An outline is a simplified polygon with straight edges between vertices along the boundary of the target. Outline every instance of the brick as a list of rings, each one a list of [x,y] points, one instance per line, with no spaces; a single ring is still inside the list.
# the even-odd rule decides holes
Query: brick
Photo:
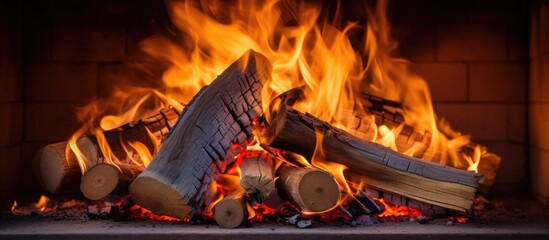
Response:
[[[529,141],[530,145],[535,146],[542,149],[549,150],[549,103],[531,103],[529,106]]]
[[[0,146],[6,146],[18,144],[22,142],[22,127],[23,111],[22,104],[18,103],[0,103],[0,115],[3,117],[0,117]]]
[[[124,25],[109,24],[101,25],[95,25],[59,25],[54,27],[53,40],[53,57],[54,61],[90,61],[105,62],[120,61],[124,59],[126,50],[125,45],[126,37]]]
[[[470,100],[475,101],[487,101],[510,102],[526,102],[526,70],[524,64],[493,63],[495,64],[471,64],[470,69],[470,87],[469,91],[470,95]]]
[[[490,151],[498,155],[502,158],[496,177],[494,184],[498,185],[519,184],[524,183],[526,176],[527,165],[526,148],[524,144],[502,143],[483,143]]]
[[[66,0],[59,0],[53,1],[48,3],[49,12],[54,23],[77,23],[81,24],[94,23],[97,21],[98,15],[99,1],[89,0],[76,1]]]
[[[0,185],[0,193],[14,193],[14,191],[18,186],[19,181],[20,163],[20,158],[21,148],[18,146],[12,146],[10,147],[0,147],[0,167]],[[2,196],[5,194],[0,194]]]
[[[22,87],[20,75],[20,68],[19,59],[11,54],[10,53],[0,52],[0,102],[10,102],[21,101],[22,91]]]
[[[549,27],[549,3],[545,1],[534,1],[533,4],[532,9],[536,9],[531,13],[530,20],[530,57],[534,57],[540,54],[545,53],[549,51],[549,30],[547,30]]]
[[[27,101],[56,102],[62,101],[69,102],[84,102],[97,96],[97,82],[98,68],[96,64],[64,63],[42,63],[40,64],[33,64],[28,67],[25,80],[26,85],[25,90],[25,96]]]
[[[524,61],[528,60],[528,29],[523,26],[527,23],[522,24],[515,24],[511,25],[508,29],[509,35],[508,33],[509,40],[508,59],[511,61]]]
[[[467,101],[467,67],[465,64],[437,63],[417,63],[412,65],[412,70],[417,73],[426,80],[429,86],[433,101]]]
[[[533,195],[541,202],[546,206],[549,206],[549,151],[533,147],[530,150],[530,182]]]
[[[526,104],[509,104],[509,123],[507,132],[508,136],[508,140],[515,142],[525,142],[526,138]]]
[[[529,82],[529,102],[540,103],[545,103],[549,102],[549,54],[544,54],[538,56],[534,58],[530,61]]]
[[[434,25],[420,24],[399,24],[392,27],[392,31],[395,38],[399,44],[399,50],[403,58],[414,61],[435,61],[435,49],[436,41],[435,43],[436,33]]]
[[[507,106],[503,104],[474,104],[472,103],[466,104],[439,103],[434,105],[438,117],[442,117],[448,120],[453,128],[463,133],[464,134],[471,134],[474,140],[492,140],[503,141],[507,139]]]
[[[439,25],[437,28],[437,60],[442,61],[503,61],[507,60],[506,33],[506,28],[502,25],[465,24],[465,25],[456,24],[454,25]]]
[[[68,103],[31,103],[25,105],[25,137],[26,141],[35,142],[54,142],[67,140],[81,124],[78,124],[74,113],[75,109],[73,105]]]
[[[52,50],[51,41],[52,36],[51,31],[51,21],[52,17],[49,12],[50,4],[46,1],[37,1],[32,4],[25,4],[24,11],[25,16],[30,16],[23,18],[22,23],[24,31],[22,32],[23,56],[27,62],[38,61],[47,62],[51,61]]]

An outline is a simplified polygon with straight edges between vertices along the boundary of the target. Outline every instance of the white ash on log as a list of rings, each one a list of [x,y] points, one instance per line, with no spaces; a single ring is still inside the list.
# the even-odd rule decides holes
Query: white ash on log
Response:
[[[214,206],[214,218],[217,223],[221,226],[225,228],[235,228],[239,226],[247,219],[249,214],[243,189],[237,189],[230,193]]]
[[[82,174],[76,158],[71,150],[67,152],[67,142],[59,142],[61,143],[50,144],[44,147],[40,154],[40,175],[47,191],[53,194],[65,193],[69,193],[78,191],[80,180],[82,178]]]
[[[236,144],[243,145],[253,137],[251,123],[262,114],[261,103],[261,93],[263,86],[271,76],[272,67],[268,60],[262,55],[251,50],[230,66],[215,80],[209,86],[202,88],[185,109],[156,156],[143,172],[130,186],[130,193],[137,204],[156,213],[181,219],[193,216],[200,208],[204,200],[204,194],[215,177],[217,172],[226,172],[226,166],[232,164],[235,156],[239,153],[239,149],[232,146]]]
[[[259,203],[262,203],[264,199],[266,199],[275,188],[275,157],[264,151],[251,150],[246,152],[240,165],[241,175],[240,185],[244,189],[246,194]]]
[[[50,144],[44,147],[42,151],[38,152],[39,164],[39,175],[46,188],[51,194],[72,193],[79,191],[80,182],[82,178],[82,171],[79,166],[77,158],[71,150],[67,148],[67,142],[59,142],[61,143]],[[159,113],[147,118],[124,125],[112,131],[107,131],[105,134],[108,143],[113,145],[112,149],[115,155],[125,162],[129,162],[126,151],[121,146],[121,140],[128,141],[138,141],[142,139],[142,143],[149,149],[153,149],[155,145],[147,135],[150,132],[162,141],[175,122],[178,116],[178,112],[170,106],[162,109]],[[77,140],[78,147],[87,160],[85,164],[91,167],[98,163],[104,162],[104,158],[98,145],[96,139],[93,135],[84,135]],[[131,156],[138,160],[138,156]]]
[[[277,183],[278,189],[284,193],[282,194],[303,211],[311,213],[315,213],[324,212],[333,208],[339,199],[340,195],[339,187],[334,177],[325,171],[313,168],[300,168],[292,166],[288,164],[283,164],[277,171],[278,178]]]
[[[418,159],[404,155],[377,144],[361,140],[310,115],[303,114],[289,107],[285,107],[281,110],[268,128],[261,132],[260,140],[261,144],[297,153],[306,156],[312,156],[315,150],[316,142],[316,134],[315,129],[321,130],[323,135],[322,145],[326,160],[339,163],[348,167],[346,175],[358,180],[362,178],[369,186],[423,202],[439,206],[465,214],[471,214],[474,198],[478,187],[478,183],[482,181],[482,175]]]
[[[84,175],[80,184],[80,190],[85,197],[91,200],[102,200],[116,202],[128,195],[128,188],[132,181],[143,171],[144,167],[133,164],[123,164],[115,165],[104,163],[100,163],[89,169]]]

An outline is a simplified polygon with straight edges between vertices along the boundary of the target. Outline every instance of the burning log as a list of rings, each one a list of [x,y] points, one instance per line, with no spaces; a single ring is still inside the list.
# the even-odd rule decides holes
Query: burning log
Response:
[[[287,106],[279,112],[275,119],[273,119],[269,128],[262,132],[260,137],[261,143],[268,146],[286,150],[306,156],[312,156],[315,150],[316,142],[316,136],[315,127],[323,132],[322,146],[326,160],[343,164],[349,168],[346,173],[352,178],[359,180],[363,177],[368,186],[397,194],[412,199],[450,209],[461,213],[468,214],[472,212],[473,203],[478,184],[482,179],[482,175],[425,161],[404,155],[377,144],[361,140],[310,115],[303,114]]]
[[[284,164],[278,169],[277,173],[279,177],[278,181],[278,187],[290,201],[298,206],[302,211],[309,212],[323,212],[335,207],[340,195],[339,187],[335,179],[328,173],[322,170],[311,168],[300,168],[292,166],[288,164]]]
[[[80,184],[80,190],[85,197],[91,200],[103,200],[115,202],[128,195],[128,188],[132,181],[143,171],[143,167],[139,165],[127,164],[114,165],[105,163],[100,163],[88,170],[84,175]]]
[[[78,190],[80,179],[82,178],[82,174],[76,158],[71,150],[67,152],[67,142],[59,142],[61,143],[50,144],[44,147],[41,152],[40,161],[40,174],[46,189],[53,194],[74,192]]]
[[[169,107],[163,109],[157,114],[151,117],[124,125],[114,130],[105,132],[105,138],[115,156],[120,160],[124,162],[129,162],[128,157],[132,157],[137,160],[139,156],[128,156],[123,144],[130,142],[134,143],[138,142],[143,145],[152,152],[156,143],[152,142],[151,134],[162,141],[178,116],[178,112],[173,108]],[[52,194],[69,193],[78,191],[82,175],[82,171],[79,165],[76,157],[72,151],[67,151],[67,141],[48,145],[42,150],[39,157],[40,167],[40,175],[47,190]],[[95,136],[91,135],[84,135],[77,140],[78,147],[86,159],[86,165],[91,166],[104,161],[104,157]]]
[[[396,204],[394,205],[404,206],[416,209],[422,212],[423,216],[441,216],[446,215],[450,212],[448,210],[442,207],[422,202],[394,194],[389,193],[370,188],[366,188],[365,191],[368,195],[379,199],[383,199],[387,203]]]
[[[99,144],[97,135],[84,135],[77,140],[78,147],[83,154],[91,164],[96,163],[103,162],[106,158],[112,160],[117,159],[119,160],[114,162],[127,163],[134,161],[143,161],[140,156],[138,151],[129,151],[129,146],[136,148],[143,147],[139,150],[146,150],[150,153],[154,153],[159,144],[154,140],[162,141],[165,139],[180,114],[172,106],[161,109],[159,113],[147,118],[126,124],[115,129],[110,130],[103,133],[106,142],[110,151],[107,150],[105,144]],[[150,161],[149,158],[144,161]]]
[[[150,210],[155,213],[182,219],[194,215],[201,206],[204,200],[204,194],[217,172],[225,172],[227,166],[233,162],[240,149],[234,145],[243,145],[253,137],[251,123],[262,114],[261,105],[261,93],[263,85],[270,78],[272,66],[266,58],[260,54],[251,50],[230,66],[210,85],[202,89],[193,99],[185,109],[170,134],[150,165],[145,170],[130,186],[130,193],[137,204]]]
[[[403,108],[402,104],[367,94],[360,94],[364,100],[364,105],[367,111],[372,116],[364,117],[356,116],[350,119],[349,125],[353,125],[349,132],[358,137],[364,139],[372,139],[377,132],[377,128],[382,125],[386,126],[390,129],[401,128],[397,135],[396,133],[395,140],[396,147],[400,152],[404,152],[413,149],[413,156],[434,162],[441,162],[441,158],[449,156],[444,156],[427,151],[431,142],[431,133],[427,131],[423,132],[419,132],[410,126],[405,125],[404,117],[396,110]],[[473,156],[477,147],[482,153],[480,157],[480,162],[478,166],[478,172],[483,174],[485,178],[484,182],[480,183],[479,190],[482,193],[487,193],[490,189],[495,179],[501,160],[499,156],[493,153],[488,152],[485,146],[470,141],[468,144],[458,150],[468,156]],[[448,131],[449,127],[439,127],[441,133],[450,138],[455,138],[459,136],[453,131]],[[467,162],[460,153],[461,162]]]
[[[240,164],[241,176],[240,184],[245,191],[245,193],[253,199],[260,203],[262,203],[264,199],[268,197],[271,192],[275,189],[274,177],[275,173],[275,157],[264,151],[248,151],[244,157],[242,163]]]
[[[220,202],[215,205],[214,210],[214,218],[217,223],[221,226],[227,228],[235,228],[242,224],[248,217],[248,211],[243,189],[237,189],[232,192],[223,198]]]

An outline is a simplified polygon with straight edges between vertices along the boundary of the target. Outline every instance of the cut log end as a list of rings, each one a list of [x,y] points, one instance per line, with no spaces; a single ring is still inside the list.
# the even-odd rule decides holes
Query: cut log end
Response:
[[[214,209],[214,218],[219,225],[225,228],[235,228],[242,224],[246,219],[248,215],[246,205],[242,197],[231,198],[233,197],[227,197],[218,203],[217,203]]]
[[[191,208],[186,204],[182,196],[173,188],[154,178],[146,176],[140,176],[130,185],[129,192],[136,204],[160,215],[165,215],[175,217],[181,219],[190,217]]]
[[[301,209],[306,212],[317,213],[327,211],[334,207],[339,199],[340,193],[338,185],[334,178],[328,173],[321,170],[309,168],[297,168],[289,166],[285,166],[279,169],[279,186],[288,198]]]
[[[39,163],[40,161],[40,174],[42,177],[43,183],[45,187],[50,193],[55,194],[59,193],[72,192],[78,189],[78,183],[80,178],[82,177],[80,169],[73,154],[66,156],[66,142],[62,142],[60,143],[52,144],[45,146],[40,156]]]
[[[321,171],[312,171],[303,175],[303,176],[299,184],[299,194],[304,207],[303,209],[313,212],[321,212],[330,209],[335,206],[339,198],[339,191],[337,183],[332,176],[325,172]]]
[[[85,197],[91,200],[99,200],[111,194],[114,190],[118,184],[120,176],[120,171],[114,166],[110,164],[98,164],[93,167],[85,173],[82,179],[80,186],[81,191]]]

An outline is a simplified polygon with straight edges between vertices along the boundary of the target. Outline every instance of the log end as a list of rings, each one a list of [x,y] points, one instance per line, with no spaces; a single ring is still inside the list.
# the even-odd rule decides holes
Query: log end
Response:
[[[299,184],[299,196],[301,197],[302,209],[311,212],[323,212],[332,208],[336,205],[340,195],[340,193],[338,185],[334,178],[328,173],[321,171],[310,171],[303,176]]]
[[[68,167],[67,159],[65,159],[65,155],[64,150],[66,144],[62,144],[58,146],[56,144],[52,144],[44,147],[41,154],[39,162],[40,162],[40,175],[42,176],[42,180],[45,187],[50,193],[54,194],[62,192],[63,182],[65,179],[67,174],[65,172]],[[75,187],[77,188],[77,184]]]
[[[97,200],[102,199],[106,197],[112,193],[118,184],[119,180],[120,171],[114,166],[110,164],[106,164],[102,163],[104,164],[99,164],[93,167],[85,173],[82,179],[80,186],[81,191],[85,197],[91,200]]]
[[[238,227],[241,223],[245,221],[247,217],[247,211],[246,206],[242,203],[242,199],[225,199],[216,204],[214,211],[214,217],[217,223],[221,226],[225,228],[234,228]]]
[[[140,176],[129,186],[129,191],[132,198],[136,204],[149,210],[158,215],[164,215],[180,219],[182,219],[190,217],[190,212],[191,208],[186,204],[182,196],[170,186],[154,178],[146,176]]]

